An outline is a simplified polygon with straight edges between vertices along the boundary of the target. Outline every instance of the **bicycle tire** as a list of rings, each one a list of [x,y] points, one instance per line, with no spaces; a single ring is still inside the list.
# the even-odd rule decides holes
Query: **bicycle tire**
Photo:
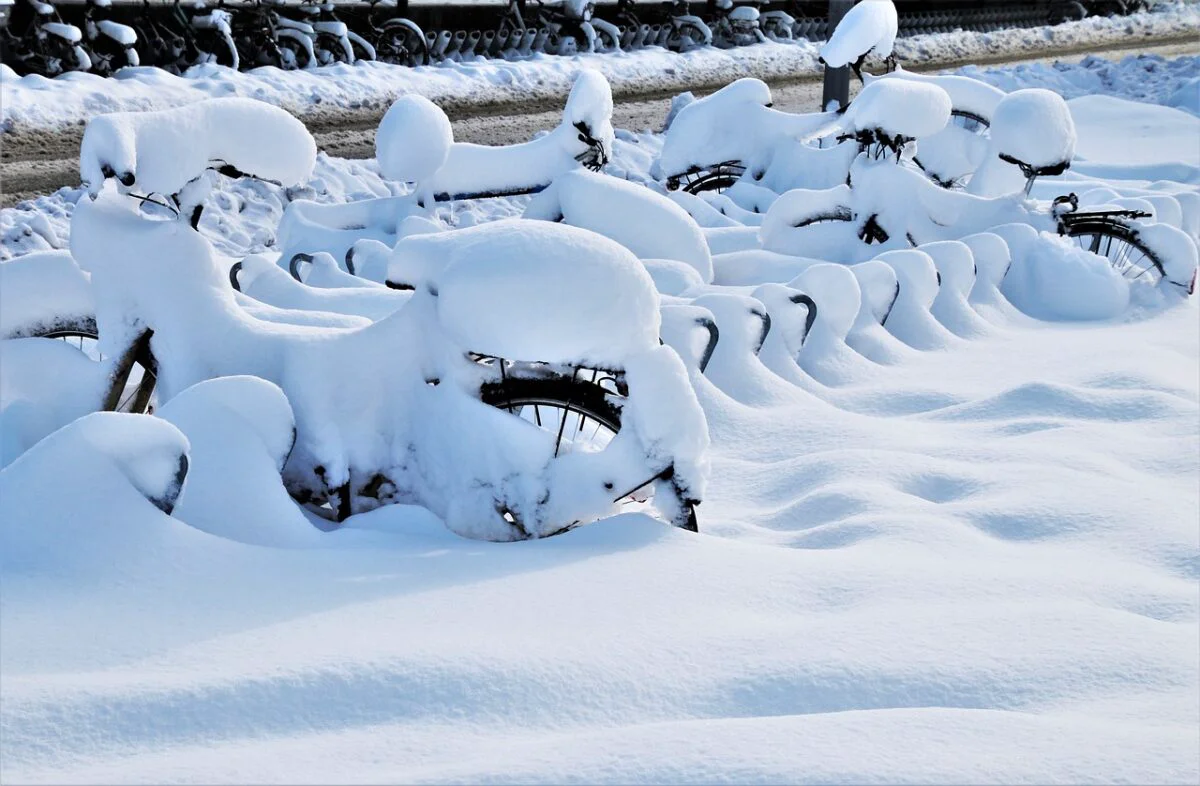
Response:
[[[713,191],[719,194],[731,187],[741,178],[745,171],[745,167],[740,162],[732,161],[718,163],[706,169],[698,168],[668,179],[667,186],[669,190],[681,189],[686,193],[695,195],[704,192]]]
[[[587,377],[554,374],[531,376],[510,375],[497,382],[485,384],[480,390],[480,399],[486,404],[509,412],[517,416],[524,416],[526,407],[533,407],[537,425],[551,431],[557,426],[560,442],[565,428],[570,422],[565,415],[560,419],[542,419],[539,409],[543,407],[578,416],[578,430],[585,432],[587,419],[610,431],[609,439],[621,429],[621,407],[612,399],[620,394]],[[681,512],[679,519],[670,523],[690,531],[698,531],[698,527],[694,503],[678,495]],[[669,481],[673,474],[673,468],[668,468],[629,491],[614,489],[614,502],[627,498],[658,480]],[[579,522],[571,522],[560,526],[553,534],[572,529]],[[556,457],[560,447],[556,443]]]
[[[309,56],[308,50],[298,41],[292,38],[282,36],[276,41],[278,56],[275,65],[282,70],[303,70],[309,68],[313,64]],[[284,49],[291,53],[290,62],[284,55]]]
[[[376,60],[411,67],[429,64],[430,59],[429,46],[424,36],[418,35],[414,25],[403,20],[394,19],[383,23],[380,27],[377,35],[372,42],[376,50]]]
[[[1156,284],[1163,280],[1165,272],[1161,259],[1140,237],[1136,227],[1110,217],[1099,216],[1092,218],[1076,215],[1064,228],[1063,234],[1076,240],[1081,248],[1106,258],[1115,270],[1130,281],[1146,279]]]
[[[131,365],[140,367],[140,372],[134,377],[132,367],[125,371],[126,378],[122,383],[122,389],[112,410],[126,413],[143,414],[153,411],[152,395],[157,382],[157,365],[149,349],[141,356],[134,355]],[[27,333],[24,337],[62,340],[97,362],[104,358],[94,344],[100,340],[94,319],[65,321],[38,331]]]

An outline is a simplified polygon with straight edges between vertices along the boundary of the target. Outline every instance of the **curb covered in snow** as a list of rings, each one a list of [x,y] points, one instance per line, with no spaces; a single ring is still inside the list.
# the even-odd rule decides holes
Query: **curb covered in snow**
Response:
[[[200,66],[181,78],[154,68],[128,68],[111,78],[73,72],[50,80],[36,75],[18,77],[6,66],[0,66],[0,88],[4,95],[0,124],[4,132],[57,128],[80,123],[93,115],[116,111],[159,109],[219,96],[242,95],[278,105],[308,120],[349,112],[378,113],[397,96],[415,91],[452,110],[563,99],[580,69],[593,68],[603,72],[618,95],[655,94],[721,84],[750,74],[771,82],[819,75],[816,44],[804,40],[794,44],[769,43],[729,50],[707,48],[677,55],[658,49],[569,57],[538,55],[519,61],[480,60],[412,68],[380,63],[337,64],[309,71],[289,72],[266,66],[242,74],[220,66]],[[897,41],[896,50],[902,61],[953,64],[1002,56],[1032,56],[1042,53],[1200,34],[1200,7],[1181,2],[1151,13],[1111,18],[1097,17],[1050,27],[983,33],[966,32],[916,36]]]

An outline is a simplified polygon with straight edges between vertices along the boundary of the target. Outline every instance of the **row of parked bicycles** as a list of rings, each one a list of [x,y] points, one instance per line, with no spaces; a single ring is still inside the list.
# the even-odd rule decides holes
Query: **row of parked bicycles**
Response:
[[[291,3],[280,0],[218,0],[212,2],[92,0],[53,3],[46,0],[12,0],[0,6],[0,53],[4,62],[18,72],[52,76],[71,71],[88,71],[106,76],[125,66],[148,65],[179,73],[197,64],[210,63],[244,69],[267,65],[288,69],[375,60],[411,66],[479,57],[519,57],[537,53],[613,52],[656,46],[682,52],[700,46],[734,47],[766,41],[823,40],[828,30],[823,4],[809,1],[709,0],[703,8],[695,8],[686,0],[647,3],[625,0],[597,7],[592,0],[507,0],[464,7],[412,6],[403,0]],[[901,33],[946,32],[964,27],[980,31],[1050,23],[1097,14],[1128,13],[1145,7],[1144,0],[1090,0],[1090,5],[1062,0],[1037,0],[1011,4],[954,4],[948,8],[918,2],[902,16]]]
[[[798,115],[774,110],[767,85],[748,78],[681,107],[669,122],[652,179],[639,184],[604,173],[615,151],[608,83],[589,71],[576,84],[559,129],[522,146],[493,148],[453,143],[444,113],[421,97],[405,96],[388,113],[376,143],[384,176],[410,185],[400,196],[331,204],[297,197],[313,169],[315,147],[305,129],[285,112],[245,99],[219,99],[175,110],[95,118],[85,133],[80,166],[88,189],[72,218],[70,250],[30,254],[2,264],[0,333],[6,341],[69,342],[96,379],[89,408],[149,413],[187,388],[215,377],[254,375],[279,385],[296,415],[293,444],[279,459],[280,483],[321,527],[395,501],[424,505],[463,535],[502,540],[550,536],[629,506],[653,506],[665,521],[694,531],[705,490],[707,430],[696,392],[701,376],[738,398],[756,374],[769,373],[831,399],[856,365],[883,364],[970,331],[980,307],[1004,305],[1006,281],[1033,273],[1063,285],[1036,249],[1070,240],[1090,260],[1103,260],[1130,284],[1171,300],[1195,293],[1200,205],[1186,193],[1121,192],[1099,186],[1049,199],[1073,159],[1074,130],[1062,99],[1044,90],[1004,93],[960,76],[919,77],[900,71],[871,81],[845,111]],[[223,209],[214,192],[267,189],[287,207],[269,251],[235,259],[219,254],[205,234],[205,214]],[[456,230],[435,219],[437,201],[499,198],[520,199],[521,217]],[[171,157],[139,155],[139,146],[162,143],[167,128],[197,129]],[[48,428],[45,419],[27,418],[29,446]]]

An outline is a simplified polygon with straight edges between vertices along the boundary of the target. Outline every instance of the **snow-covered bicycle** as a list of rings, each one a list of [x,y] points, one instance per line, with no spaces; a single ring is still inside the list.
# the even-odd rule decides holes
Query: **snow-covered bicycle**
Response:
[[[681,107],[665,131],[663,148],[658,164],[659,175],[667,188],[695,194],[711,191],[722,193],[740,181],[781,193],[796,187],[815,188],[844,182],[854,158],[864,149],[854,133],[852,124],[841,122],[845,112],[789,113],[774,109],[769,87],[758,79],[739,79],[708,96]],[[922,142],[919,164],[937,181],[948,185],[970,173],[981,161],[993,113],[1005,93],[978,80],[952,75],[923,76],[900,70],[878,77],[867,75],[867,84],[887,83],[883,90],[877,87],[867,94],[865,103],[871,103],[873,94],[902,92],[907,82],[938,86],[951,99],[950,119],[943,130]]]
[[[855,136],[863,150],[851,166],[846,184],[819,190],[797,189],[778,198],[761,224],[764,248],[846,262],[861,261],[884,251],[967,236],[1006,224],[1024,224],[1074,240],[1079,248],[1105,258],[1121,276],[1192,294],[1196,289],[1197,253],[1195,244],[1183,231],[1166,223],[1147,223],[1152,214],[1118,205],[1091,205],[1081,208],[1079,197],[1070,193],[1047,203],[1029,198],[1037,178],[1061,175],[1069,168],[1074,152],[1075,134],[1069,111],[1060,97],[1045,90],[1024,90],[1009,95],[998,105],[984,163],[973,175],[966,191],[948,189],[933,182],[911,159],[910,144],[915,137],[901,114],[871,113],[869,122],[857,125]],[[931,110],[920,113],[928,120]]]
[[[406,96],[398,100],[383,118],[376,136],[376,152],[382,174],[390,180],[411,184],[412,190],[403,196],[378,198],[340,204],[325,204],[299,199],[286,206],[276,237],[284,266],[297,254],[329,253],[350,271],[354,260],[346,261],[354,243],[367,238],[394,245],[405,218],[425,215],[433,203],[538,193],[562,174],[580,168],[599,171],[611,157],[614,135],[611,123],[612,95],[608,82],[598,71],[581,71],[567,99],[560,125],[547,134],[521,144],[493,146],[454,142],[450,123],[443,110],[420,96]]]
[[[82,170],[91,192],[73,214],[71,254],[89,274],[95,324],[71,323],[71,308],[55,306],[55,292],[41,293],[40,307],[56,329],[96,330],[110,380],[103,406],[110,409],[129,388],[131,368],[140,359],[155,372],[139,382],[129,409],[140,410],[154,394],[164,401],[205,378],[249,374],[273,381],[285,391],[296,415],[296,440],[282,476],[294,498],[337,519],[393,501],[425,504],[460,534],[502,540],[549,536],[616,511],[623,500],[650,500],[673,525],[696,530],[695,507],[703,494],[707,430],[683,363],[658,337],[659,311],[654,285],[638,260],[618,244],[583,230],[539,221],[514,220],[403,240],[405,257],[424,271],[403,307],[376,322],[339,327],[256,317],[229,285],[226,267],[192,223],[206,166],[216,163],[284,183],[302,181],[310,173],[315,150],[307,133],[290,115],[243,99],[225,99],[178,110],[96,120],[85,135]],[[166,158],[154,158],[166,130],[188,127],[197,135],[175,134]]]

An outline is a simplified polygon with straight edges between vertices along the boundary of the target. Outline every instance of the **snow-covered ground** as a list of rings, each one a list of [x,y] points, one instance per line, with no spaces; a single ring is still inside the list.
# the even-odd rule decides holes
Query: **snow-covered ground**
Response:
[[[1100,323],[1042,323],[1008,308],[980,308],[962,338],[941,329],[928,352],[902,347],[890,365],[843,353],[836,385],[802,385],[765,345],[761,357],[729,350],[738,336],[725,334],[708,376],[692,375],[712,441],[710,479],[695,536],[636,514],[620,515],[548,540],[506,544],[462,540],[422,508],[394,505],[351,518],[339,533],[305,532],[302,549],[247,545],[164,516],[129,489],[107,500],[95,492],[128,457],[97,422],[82,422],[4,471],[0,609],[0,778],[5,782],[1063,782],[1196,782],[1200,777],[1200,665],[1196,658],[1200,614],[1200,322],[1195,297],[1162,311],[1135,309]],[[1079,131],[1077,165],[1047,188],[1072,188],[1087,177],[1194,192],[1200,180],[1199,120],[1183,111],[1120,99],[1167,102],[1200,73],[1200,59],[1128,58],[1124,63],[969,72],[1005,88],[1076,85],[1083,97],[1069,105]],[[272,242],[282,207],[277,188],[240,184],[217,193],[201,227],[223,253],[237,256]],[[69,217],[80,192],[65,191],[0,215],[6,255],[68,244]],[[320,157],[309,189],[329,203],[395,192],[373,164]],[[611,172],[645,180],[663,144],[661,135],[618,131]],[[528,197],[440,207],[440,217],[462,227],[521,213]],[[199,500],[235,534],[264,524],[231,502]],[[570,200],[587,183],[564,181],[534,203],[575,223]],[[178,435],[164,427],[146,441],[168,457],[179,455]],[[170,481],[125,466],[150,497]],[[223,421],[221,439],[246,438],[247,419]],[[186,409],[180,401],[172,422],[187,430]]]
[[[608,520],[548,541],[505,546],[464,541],[402,509],[383,509],[358,525],[392,532],[368,546],[332,535],[308,552],[243,546],[162,517],[109,515],[66,475],[53,509],[87,513],[87,537],[69,536],[72,520],[45,520],[58,550],[43,575],[6,575],[3,596],[3,773],[5,782],[890,782],[1196,782],[1200,683],[1197,670],[1197,319],[1189,307],[1147,322],[1103,326],[997,325],[984,337],[886,369],[825,403],[762,370],[745,386],[760,402],[750,407],[706,385],[700,391],[714,439],[714,478],[697,537],[636,516]]]
[[[6,66],[0,66],[0,88],[5,98],[0,104],[0,130],[27,130],[77,124],[98,113],[163,108],[219,96],[246,96],[276,104],[298,114],[385,107],[398,95],[416,92],[441,104],[470,105],[557,99],[565,96],[577,73],[586,67],[601,70],[618,93],[684,90],[698,84],[717,84],[749,74],[768,80],[818,73],[818,44],[801,40],[794,44],[767,43],[728,50],[706,48],[678,55],[656,48],[626,53],[564,57],[537,55],[524,60],[451,62],[411,69],[380,63],[337,64],[305,72],[287,72],[264,66],[242,74],[220,66],[198,66],[181,78],[152,68],[126,68],[111,80],[85,73],[69,73],[51,80],[35,75],[18,77]],[[896,42],[896,53],[901,61],[970,61],[1005,54],[1015,57],[1066,48],[1125,44],[1135,38],[1196,35],[1200,28],[1200,9],[1192,2],[1163,3],[1155,12],[1116,18],[1096,17],[1051,27],[982,33],[963,32],[909,37]]]

